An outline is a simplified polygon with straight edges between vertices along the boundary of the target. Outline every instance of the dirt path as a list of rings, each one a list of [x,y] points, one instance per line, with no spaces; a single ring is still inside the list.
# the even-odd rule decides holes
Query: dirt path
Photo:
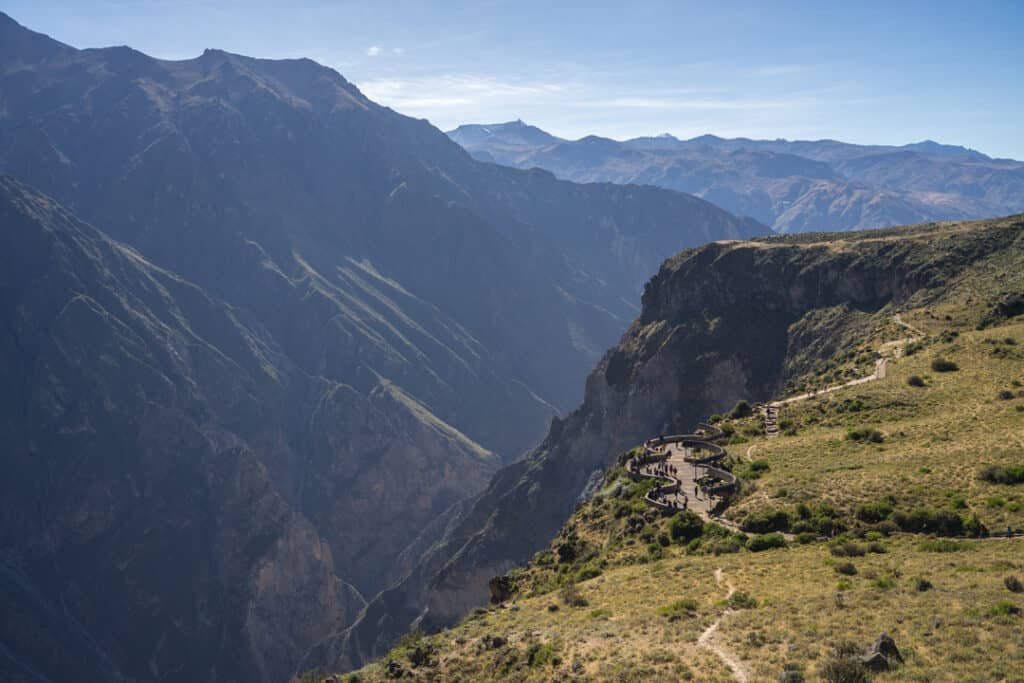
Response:
[[[898,313],[893,316],[893,320],[896,324],[908,329],[913,332],[919,337],[924,337],[925,333],[918,328],[910,324],[903,321],[900,314]]]
[[[892,317],[893,322],[914,332],[917,336],[886,342],[880,348],[881,357],[876,360],[874,373],[864,377],[852,380],[842,384],[768,403],[769,408],[776,408],[788,404],[809,399],[819,395],[830,393],[838,390],[876,380],[885,378],[889,358],[884,353],[891,348],[894,358],[901,358],[906,345],[924,336],[923,331],[903,321],[899,313]]]
[[[698,646],[708,649],[721,659],[731,671],[735,680],[741,683],[747,683],[749,676],[745,666],[736,654],[719,642],[717,637],[720,624],[723,619],[735,612],[731,609],[723,612],[721,616],[702,633],[698,639]],[[717,568],[714,575],[717,584],[721,585],[724,579],[722,568]],[[728,591],[726,597],[727,601],[735,592],[735,588],[730,582],[726,581]]]

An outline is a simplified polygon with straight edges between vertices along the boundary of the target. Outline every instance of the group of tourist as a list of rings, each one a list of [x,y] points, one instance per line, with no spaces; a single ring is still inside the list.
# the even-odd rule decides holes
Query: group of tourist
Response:
[[[655,502],[670,509],[684,511],[688,510],[688,495],[677,492],[667,496],[660,488],[654,490],[648,494],[648,497]]]

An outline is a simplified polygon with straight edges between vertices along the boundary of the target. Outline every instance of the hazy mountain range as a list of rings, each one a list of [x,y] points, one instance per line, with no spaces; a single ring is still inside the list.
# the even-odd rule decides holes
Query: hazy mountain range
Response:
[[[265,61],[209,49],[196,59],[163,62],[127,47],[78,50],[26,29],[0,13],[0,352],[0,465],[0,678],[7,680],[284,680],[325,639],[350,623],[370,596],[404,574],[443,531],[435,526],[445,509],[486,486],[492,472],[538,441],[554,415],[577,403],[586,373],[636,316],[641,288],[666,257],[689,245],[767,233],[768,227],[682,193],[651,187],[566,182],[542,170],[524,171],[478,162],[436,128],[375,104],[337,73],[308,60]]]
[[[725,139],[708,134],[685,141],[666,135],[618,141],[591,135],[571,142],[520,121],[498,124],[467,124],[447,133],[478,159],[521,168],[541,167],[574,182],[604,182],[648,184],[695,194],[738,215],[750,216],[780,232],[863,229],[929,221],[1002,216],[1024,210],[1024,162],[992,158],[973,150],[927,141],[903,146],[857,145],[830,140],[808,141]]]

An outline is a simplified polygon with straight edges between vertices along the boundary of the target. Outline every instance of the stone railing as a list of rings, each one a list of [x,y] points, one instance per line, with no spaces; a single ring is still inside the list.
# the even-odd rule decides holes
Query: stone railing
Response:
[[[713,466],[727,456],[727,451],[713,440],[722,438],[724,434],[721,429],[705,423],[698,423],[696,434],[660,436],[649,440],[643,444],[643,453],[627,463],[627,472],[633,480],[654,479],[660,483],[646,494],[645,501],[654,507],[665,510],[679,509],[673,502],[660,500],[663,496],[674,495],[682,489],[682,482],[669,472],[648,473],[642,470],[644,466],[670,459],[669,448],[661,448],[670,444],[679,444],[684,448],[694,451],[693,455],[684,456],[684,460],[699,469],[700,475],[694,479],[709,478],[715,480],[715,484],[703,487],[707,494],[720,497],[736,490],[740,484],[738,478],[727,470]]]

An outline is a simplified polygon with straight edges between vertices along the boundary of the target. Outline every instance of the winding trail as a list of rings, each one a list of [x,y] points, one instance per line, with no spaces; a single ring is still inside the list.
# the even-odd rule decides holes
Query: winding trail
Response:
[[[698,637],[697,645],[709,650],[721,659],[731,671],[735,679],[741,683],[746,683],[749,679],[748,671],[738,656],[728,648],[719,642],[717,637],[720,625],[723,619],[735,612],[735,610],[728,609]],[[724,579],[723,570],[719,568],[713,573],[717,584],[721,585]],[[726,600],[732,597],[736,590],[732,583],[725,580],[728,589]]]
[[[774,431],[769,429],[769,419],[773,423],[777,424],[778,408],[784,405],[809,399],[819,395],[830,393],[841,389],[862,384],[879,379],[885,378],[887,366],[889,359],[885,354],[887,350],[892,350],[893,358],[897,359],[903,356],[906,344],[916,341],[925,336],[924,332],[918,328],[902,320],[899,312],[892,317],[893,322],[915,333],[917,335],[883,343],[879,350],[879,357],[875,363],[875,369],[872,374],[837,385],[787,398],[771,402],[762,408],[766,421],[766,433],[770,436],[778,436],[777,425]],[[774,408],[774,416],[771,414]]]

